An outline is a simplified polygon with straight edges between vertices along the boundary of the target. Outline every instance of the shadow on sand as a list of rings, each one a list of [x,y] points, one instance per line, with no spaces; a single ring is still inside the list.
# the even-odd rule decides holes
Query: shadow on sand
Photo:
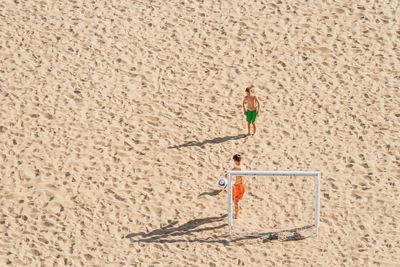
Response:
[[[203,195],[215,196],[222,192],[223,191],[225,190],[221,189],[219,190],[215,190],[208,192],[204,192],[198,195],[200,196],[197,197],[205,196]]]
[[[133,242],[156,243],[201,242],[199,243],[220,243],[226,245],[228,245],[233,242],[252,239],[264,239],[261,241],[265,243],[270,241],[279,239],[283,241],[290,241],[301,240],[306,237],[299,235],[299,231],[313,227],[315,225],[310,225],[303,227],[275,232],[262,233],[261,236],[235,236],[231,237],[227,234],[218,236],[215,234],[215,230],[227,227],[227,222],[216,226],[204,226],[207,224],[218,222],[226,221],[227,216],[226,214],[218,217],[208,217],[200,219],[191,220],[177,227],[178,221],[169,221],[169,225],[152,231],[147,233],[143,232],[133,233],[129,234],[122,238],[130,238]],[[194,234],[199,233],[206,233],[208,230],[210,233],[209,237],[201,238],[196,237]],[[280,237],[282,233],[290,233],[290,235],[283,237],[285,238]]]
[[[180,148],[185,147],[199,146],[200,147],[206,144],[216,144],[221,143],[232,140],[236,140],[241,139],[247,137],[247,135],[245,134],[238,134],[240,135],[233,136],[217,137],[217,138],[205,140],[201,142],[197,141],[190,141],[184,144],[172,146],[169,146],[168,149],[176,149]]]
[[[213,226],[205,227],[200,228],[200,226],[211,223],[223,221],[228,215],[224,215],[219,217],[208,217],[200,219],[191,220],[184,224],[176,227],[174,227],[179,221],[173,221],[168,225],[159,229],[154,230],[148,233],[141,232],[128,234],[125,238],[130,238],[139,236],[142,238],[131,240],[134,242],[147,242],[149,243],[154,242],[165,243],[188,242],[194,242],[213,243],[217,242],[225,244],[227,241],[223,239],[218,240],[218,237],[213,237],[201,239],[197,238],[193,239],[184,239],[184,237],[190,237],[192,234],[200,232],[212,231],[226,227],[227,226],[226,222],[217,226]],[[171,240],[171,237],[176,238]]]

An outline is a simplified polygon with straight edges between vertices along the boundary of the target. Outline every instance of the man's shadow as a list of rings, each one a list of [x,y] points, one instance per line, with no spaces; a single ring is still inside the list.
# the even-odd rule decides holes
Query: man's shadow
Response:
[[[245,134],[238,134],[240,135],[232,136],[219,137],[212,139],[208,139],[200,142],[198,141],[190,141],[181,145],[169,146],[168,149],[176,149],[184,147],[200,146],[199,147],[206,145],[204,144],[216,144],[221,143],[232,140],[236,140],[241,139],[247,137],[247,135]]]
[[[231,237],[226,234],[218,236],[216,235],[215,230],[221,229],[227,227],[227,222],[216,226],[210,226],[200,227],[209,223],[221,222],[226,220],[227,214],[224,215],[191,220],[184,224],[177,227],[178,221],[169,221],[168,225],[147,233],[143,232],[131,233],[122,238],[130,238],[133,242],[156,243],[166,243],[189,242],[212,243],[220,243],[225,245],[229,245],[229,243],[253,239],[262,238],[264,243],[279,239],[286,241],[302,240],[306,237],[299,235],[300,230],[308,229],[314,227],[314,225],[310,225],[298,228],[276,232],[263,233],[257,236],[237,236]],[[188,237],[195,237],[194,233],[200,233],[209,231],[213,232],[209,237],[201,238],[188,239]],[[283,233],[289,233],[292,235],[286,236],[283,239],[278,237]]]
[[[216,226],[200,227],[205,224],[223,221],[226,220],[227,214],[215,217],[208,217],[201,219],[197,219],[191,220],[184,224],[176,227],[174,227],[179,221],[169,221],[169,225],[160,228],[152,231],[148,233],[141,232],[137,233],[132,233],[125,236],[125,238],[130,238],[140,236],[140,239],[134,239],[133,242],[142,242],[151,243],[155,242],[164,243],[189,242],[203,242],[208,243],[217,242],[226,244],[224,243],[228,242],[224,240],[214,240],[209,238],[201,239],[196,238],[191,240],[183,239],[184,236],[188,237],[195,233],[207,231],[214,231],[226,227],[228,223],[224,223]],[[169,239],[172,237],[176,237],[178,239]]]

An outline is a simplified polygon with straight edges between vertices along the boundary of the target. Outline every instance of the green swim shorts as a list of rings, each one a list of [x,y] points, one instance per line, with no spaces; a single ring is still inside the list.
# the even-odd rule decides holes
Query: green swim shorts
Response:
[[[254,111],[247,110],[247,122],[255,122],[257,117],[257,110],[252,110]]]

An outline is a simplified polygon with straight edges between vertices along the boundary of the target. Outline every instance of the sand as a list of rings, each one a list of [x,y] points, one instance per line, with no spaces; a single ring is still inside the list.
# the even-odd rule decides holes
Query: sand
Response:
[[[398,1],[292,1],[107,1],[7,1],[0,2],[0,266],[400,266],[400,91],[399,6]],[[298,240],[295,229],[313,224],[312,183],[295,180],[258,180],[264,199],[256,199],[250,177],[242,215],[235,225],[276,234],[257,238],[227,236],[226,192],[217,193],[217,182],[232,165],[231,156],[240,152],[248,169],[272,171],[277,170],[320,171],[322,175],[321,188],[321,221],[319,236]],[[245,87],[252,85],[263,106],[257,121],[258,131],[254,137],[243,137],[247,130],[241,107]]]

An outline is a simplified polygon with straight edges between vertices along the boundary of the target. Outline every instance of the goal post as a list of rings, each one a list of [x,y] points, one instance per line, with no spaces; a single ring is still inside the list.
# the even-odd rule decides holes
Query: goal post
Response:
[[[315,177],[315,229],[316,227],[315,235],[318,236],[318,232],[320,217],[320,188],[321,172],[293,171],[227,171],[227,187],[228,195],[227,193],[228,211],[228,233],[230,236],[234,235],[232,228],[233,222],[233,215],[232,208],[233,204],[232,193],[232,177],[235,176],[308,176]]]

